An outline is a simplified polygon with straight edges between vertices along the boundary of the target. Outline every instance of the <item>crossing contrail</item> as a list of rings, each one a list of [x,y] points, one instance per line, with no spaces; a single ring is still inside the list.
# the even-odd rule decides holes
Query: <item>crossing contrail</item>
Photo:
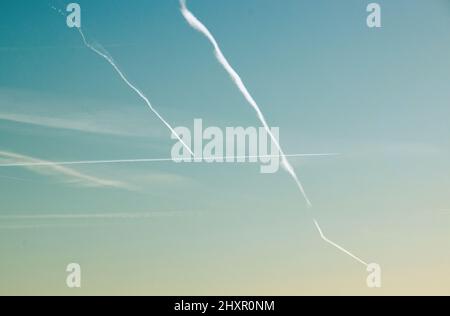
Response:
[[[218,43],[212,34],[208,29],[193,13],[189,11],[186,5],[186,0],[180,0],[181,12],[184,17],[190,26],[204,35],[209,40],[213,47],[216,58],[230,76],[246,100],[256,112],[257,116],[259,119],[279,151],[281,158],[282,165],[295,181],[297,186],[304,198],[309,209],[312,208],[312,204],[306,193],[304,188],[299,179],[295,171],[289,162],[278,141],[271,131],[264,116],[256,102],[246,87],[243,81],[236,71],[232,67],[222,52]],[[313,219],[315,226],[323,240],[351,257],[361,263],[367,266],[368,264],[344,248],[330,240],[324,235],[316,219]]]
[[[107,160],[92,160],[70,161],[64,161],[56,162],[46,161],[24,162],[23,161],[4,163],[0,163],[0,168],[17,167],[59,166],[70,165],[85,165],[108,164],[140,163],[165,162],[175,162],[183,160],[184,158],[180,159],[172,158],[145,158],[143,159],[129,159]],[[201,159],[206,160],[219,159],[225,161],[231,159],[237,160],[240,159],[246,159],[257,158],[261,159],[278,158],[278,155],[263,155],[255,156],[249,155],[247,156],[221,156],[201,157]],[[319,157],[336,156],[341,154],[335,153],[320,153],[314,154],[292,154],[286,156],[293,157]],[[199,159],[197,156],[192,159]]]
[[[106,54],[102,52],[89,43],[86,38],[80,26],[78,30],[86,47],[88,48],[98,55],[103,58],[111,65],[128,87],[132,89],[147,105],[150,109],[158,118],[171,132],[181,143],[189,152],[193,156],[195,155],[190,148],[185,143],[176,132],[172,127],[159,113],[152,105],[148,98],[147,98],[145,94],[132,84],[125,75],[116,64],[112,58]]]

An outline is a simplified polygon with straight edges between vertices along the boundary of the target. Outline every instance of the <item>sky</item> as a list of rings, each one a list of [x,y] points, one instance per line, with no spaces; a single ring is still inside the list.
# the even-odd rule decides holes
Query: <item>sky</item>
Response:
[[[333,152],[340,156],[290,159],[314,205],[313,212],[327,236],[367,261],[381,264],[383,288],[367,289],[365,267],[321,240],[311,220],[305,202],[287,173],[260,174],[258,164],[152,163],[105,164],[46,168],[0,167],[0,294],[117,295],[351,295],[450,295],[450,165],[449,108],[450,94],[450,3],[444,0],[426,1],[412,0],[378,1],[382,9],[382,29],[369,29],[366,24],[368,1],[294,0],[187,0],[188,7],[209,28],[259,104],[270,126],[280,127],[280,142],[286,154]],[[85,47],[80,36],[52,7],[64,9],[68,2],[61,0],[2,0],[0,12],[0,162],[21,161],[63,161],[153,158],[169,158],[174,141],[169,131],[122,81],[107,62]],[[178,1],[136,0],[80,0],[83,30],[88,40],[109,53],[128,77],[172,126],[192,126],[196,117],[209,126],[261,126],[254,113],[214,57],[211,45],[203,36],[188,26],[180,12]],[[66,266],[73,261],[82,266],[82,288],[70,290],[66,285]]]

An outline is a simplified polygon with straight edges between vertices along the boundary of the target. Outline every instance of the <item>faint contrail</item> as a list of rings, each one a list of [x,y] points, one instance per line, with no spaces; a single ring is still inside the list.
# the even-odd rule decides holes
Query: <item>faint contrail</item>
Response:
[[[295,181],[307,204],[308,208],[313,207],[297,175],[287,159],[287,158],[277,140],[272,133],[258,105],[248,90],[238,74],[229,63],[222,52],[219,45],[211,33],[204,24],[195,17],[188,9],[186,5],[186,0],[180,0],[182,14],[189,24],[192,27],[207,37],[213,46],[215,55],[220,64],[221,64],[231,77],[234,82],[247,101],[253,108],[256,112],[259,119],[267,131],[275,145],[277,146],[281,157],[282,164]],[[347,250],[327,238],[323,233],[316,219],[313,219],[315,225],[322,239],[359,262],[367,266],[365,262]]]
[[[159,119],[164,124],[189,152],[193,156],[195,155],[190,148],[185,143],[176,132],[172,127],[156,110],[152,105],[148,99],[143,92],[142,92],[131,83],[124,74],[117,66],[112,58],[106,54],[100,51],[89,43],[86,38],[80,26],[78,30],[86,47],[87,47],[98,55],[106,60],[114,69],[118,73],[121,78],[126,84],[128,86],[145,102],[150,109]]]
[[[107,164],[132,163],[166,162],[182,160],[185,158],[180,159],[170,158],[146,158],[144,159],[130,159],[108,160],[93,160],[71,161],[66,161],[54,162],[48,161],[26,162],[13,162],[0,164],[0,168],[13,167],[21,167],[44,166],[53,166],[76,165],[84,165]],[[207,160],[218,159],[226,161],[226,160],[233,159],[237,160],[240,159],[247,159],[258,158],[262,159],[275,158],[279,157],[279,155],[261,155],[255,156],[250,155],[246,156],[222,156],[206,157],[202,157],[202,159]],[[318,157],[335,156],[340,155],[337,153],[319,153],[315,154],[299,154],[285,155],[291,157]]]
[[[204,24],[200,21],[187,9],[185,0],[180,0],[181,8],[181,12],[187,21],[192,27],[206,36],[213,46],[216,57],[220,63],[229,74],[236,85],[247,101],[253,108],[256,112],[258,117],[261,122],[280,153],[282,165],[295,181],[306,202],[309,209],[312,205],[297,175],[280,146],[278,141],[271,131],[267,123],[265,118],[258,105],[251,95],[240,77],[227,60],[223,54],[216,40]]]

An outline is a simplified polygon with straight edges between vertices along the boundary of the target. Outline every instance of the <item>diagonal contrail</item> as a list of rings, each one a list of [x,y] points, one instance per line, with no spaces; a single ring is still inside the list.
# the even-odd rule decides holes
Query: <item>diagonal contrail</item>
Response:
[[[87,41],[85,36],[80,26],[78,30],[86,47],[87,47],[98,55],[103,58],[111,65],[128,87],[132,89],[147,105],[150,109],[158,118],[171,132],[181,143],[189,152],[193,156],[195,155],[190,148],[185,143],[176,132],[168,122],[164,119],[152,105],[148,98],[145,96],[146,95],[133,85],[119,68],[111,57],[96,48]]]
[[[322,239],[326,242],[330,244],[341,251],[345,253],[357,261],[366,266],[368,266],[368,263],[361,259],[357,256],[353,254],[341,246],[337,244],[329,239],[324,235],[322,230],[317,220],[313,219],[315,225]]]
[[[247,101],[257,113],[257,116],[270,136],[280,153],[282,165],[295,181],[307,204],[308,208],[313,207],[297,175],[280,146],[277,140],[272,133],[258,105],[248,90],[238,74],[232,67],[222,52],[219,45],[207,27],[199,20],[195,17],[193,13],[189,11],[186,5],[186,0],[180,0],[182,14],[191,27],[203,34],[210,42],[214,49],[215,56],[219,62],[227,72]],[[351,257],[361,263],[367,266],[367,263],[356,256],[344,248],[330,240],[324,235],[316,219],[313,218],[315,226],[323,240]]]
[[[228,73],[244,97],[256,112],[259,119],[280,153],[282,165],[295,181],[306,202],[309,209],[312,205],[305,191],[305,190],[298,177],[283,151],[278,141],[271,131],[264,116],[255,100],[249,92],[238,74],[229,63],[223,54],[216,40],[204,24],[200,21],[187,9],[185,0],[180,0],[181,7],[181,11],[184,17],[190,25],[192,27],[206,36],[213,46],[216,57],[220,63]]]
[[[145,102],[150,109],[158,118],[171,132],[181,143],[188,151],[193,157],[195,155],[190,148],[185,143],[176,132],[172,127],[159,113],[152,105],[148,98],[145,95],[145,94],[132,84],[125,75],[116,64],[112,58],[106,54],[102,52],[89,43],[86,38],[80,26],[77,28],[82,38],[84,45],[98,55],[106,60],[114,69],[125,83],[129,87]],[[54,10],[62,16],[66,16],[62,11],[53,6],[49,6]]]

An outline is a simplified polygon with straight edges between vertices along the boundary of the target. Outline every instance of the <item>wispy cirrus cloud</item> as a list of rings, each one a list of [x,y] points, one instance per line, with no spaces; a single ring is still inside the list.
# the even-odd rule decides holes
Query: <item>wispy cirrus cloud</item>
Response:
[[[57,117],[53,117],[38,115],[32,115],[16,113],[0,113],[0,120],[3,120],[18,123],[29,124],[44,127],[62,129],[67,129],[77,131],[95,133],[104,134],[119,135],[123,135],[125,134],[117,129],[110,129],[104,126],[98,126],[100,125],[87,117],[80,119],[68,119]]]
[[[199,214],[199,212],[177,211],[155,211],[151,212],[137,212],[133,213],[129,212],[125,213],[81,213],[59,214],[25,214],[19,215],[15,214],[7,215],[0,215],[0,220],[74,220],[107,219],[143,219],[148,218],[167,217],[171,217],[187,215],[192,215]]]
[[[6,214],[0,215],[0,230],[15,230],[61,228],[85,228],[94,227],[117,223],[118,219],[122,225],[124,221],[131,222],[136,221],[189,216],[197,216],[206,214],[200,211],[153,211],[151,212],[136,212],[114,213],[58,213],[50,214]]]
[[[46,45],[36,45],[30,46],[16,45],[4,46],[0,46],[0,52],[20,52],[24,51],[25,52],[39,50],[53,50],[57,49],[64,50],[69,50],[77,48],[81,48],[85,46],[81,45],[59,45],[55,44],[53,45],[50,44]],[[109,43],[111,44],[102,45],[103,47],[108,48],[132,47],[138,46],[142,44],[136,43]]]
[[[42,175],[53,176],[60,178],[63,182],[80,186],[89,187],[105,187],[118,188],[131,189],[130,186],[120,181],[109,180],[89,175],[68,167],[66,166],[54,165],[47,161],[36,158],[7,151],[0,151],[0,161],[4,163],[24,163],[23,168]]]
[[[22,124],[27,124],[45,128],[62,129],[71,131],[118,136],[163,138],[167,133],[157,124],[151,124],[152,117],[137,105],[129,104],[118,104],[108,100],[80,99],[72,99],[40,92],[17,89],[0,89],[0,121],[5,121]]]

